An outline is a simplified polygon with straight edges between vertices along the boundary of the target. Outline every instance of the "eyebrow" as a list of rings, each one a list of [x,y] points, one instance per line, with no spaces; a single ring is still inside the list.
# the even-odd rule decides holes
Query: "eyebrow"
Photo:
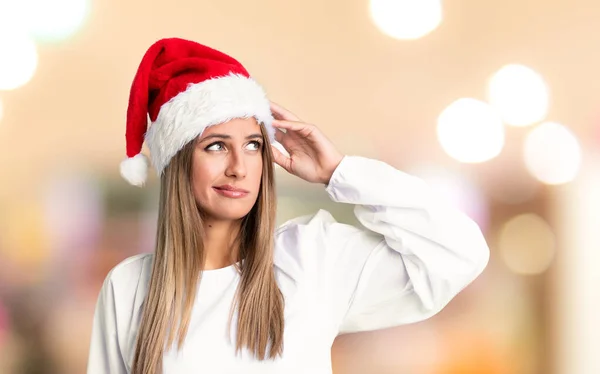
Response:
[[[229,139],[233,138],[229,135],[223,134],[212,134],[208,135],[204,138],[199,141],[203,142],[209,139],[217,138],[220,139]],[[257,133],[246,136],[246,139],[258,139],[256,138],[262,139],[262,134]]]

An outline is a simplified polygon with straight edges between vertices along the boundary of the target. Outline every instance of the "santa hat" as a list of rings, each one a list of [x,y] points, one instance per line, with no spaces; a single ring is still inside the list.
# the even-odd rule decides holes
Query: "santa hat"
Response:
[[[148,159],[141,152],[144,140],[150,151],[150,157],[156,172],[160,175],[173,156],[189,142],[201,135],[205,128],[237,118],[246,118],[253,117],[264,125],[271,141],[275,142],[269,101],[263,89],[237,60],[223,53],[198,43],[177,38],[161,39],[151,46],[144,55],[131,87],[126,126],[126,149],[127,159],[121,162],[120,171],[123,178],[133,185],[142,186],[147,178]],[[151,122],[148,130],[148,115]]]

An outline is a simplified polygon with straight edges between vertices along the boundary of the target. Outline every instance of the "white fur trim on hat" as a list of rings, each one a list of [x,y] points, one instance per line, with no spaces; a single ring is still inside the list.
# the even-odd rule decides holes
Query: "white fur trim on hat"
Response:
[[[145,141],[150,151],[152,163],[159,176],[173,156],[188,143],[200,135],[206,127],[226,122],[235,118],[255,117],[259,123],[264,123],[270,139],[274,141],[274,129],[271,124],[273,119],[270,108],[270,103],[262,87],[253,79],[237,74],[231,74],[226,76],[211,79],[195,84],[190,84],[186,91],[180,93],[162,105],[156,120],[151,125],[145,136]]]
[[[148,159],[145,155],[140,153],[130,158],[123,160],[120,164],[120,172],[121,176],[131,184],[137,186],[143,186],[147,178],[148,164],[149,164]]]

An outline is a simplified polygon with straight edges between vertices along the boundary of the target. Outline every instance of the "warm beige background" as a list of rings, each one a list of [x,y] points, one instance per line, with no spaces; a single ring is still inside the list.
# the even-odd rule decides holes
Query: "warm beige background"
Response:
[[[369,19],[367,0],[289,1],[140,1],[95,0],[89,22],[73,39],[58,45],[41,45],[39,68],[30,84],[18,90],[0,94],[5,106],[5,115],[0,125],[0,180],[11,179],[17,183],[0,184],[0,199],[5,199],[66,162],[93,160],[95,166],[116,169],[124,151],[124,119],[130,81],[145,50],[156,39],[169,36],[191,38],[227,52],[240,59],[265,87],[272,98],[320,126],[340,143],[358,134],[365,141],[351,146],[365,147],[363,153],[374,151],[398,165],[413,159],[453,164],[441,151],[435,139],[435,120],[440,111],[456,98],[467,96],[484,99],[486,79],[504,64],[515,62],[529,65],[541,73],[550,86],[552,104],[548,118],[568,125],[585,141],[594,134],[593,126],[598,124],[597,93],[600,89],[598,70],[600,63],[600,3],[592,0],[567,1],[515,0],[496,1],[466,0],[445,1],[444,20],[438,29],[425,38],[415,41],[396,41],[380,33]],[[507,153],[488,165],[499,166],[511,157]],[[511,137],[521,138],[523,131],[515,129],[508,134],[509,146]],[[510,166],[520,168],[520,161]]]
[[[431,34],[416,41],[399,41],[383,35],[373,24],[368,13],[368,0],[278,1],[273,0],[179,1],[93,0],[90,18],[81,31],[71,39],[57,44],[39,44],[39,67],[30,83],[12,92],[0,92],[5,114],[0,121],[0,302],[13,314],[4,337],[0,314],[0,372],[24,374],[7,368],[17,362],[34,362],[40,367],[25,373],[81,373],[86,363],[92,312],[103,277],[119,261],[146,248],[154,221],[137,204],[147,198],[149,207],[157,196],[155,179],[143,193],[118,178],[118,164],[125,155],[125,115],[131,81],[146,48],[158,38],[174,36],[193,39],[233,55],[265,86],[271,98],[322,128],[344,152],[375,157],[407,170],[424,162],[469,174],[483,191],[490,208],[489,226],[485,230],[493,255],[485,274],[456,298],[441,314],[423,323],[381,332],[339,338],[333,350],[335,373],[494,374],[598,374],[600,358],[594,351],[600,342],[595,316],[600,312],[600,300],[594,286],[600,282],[597,228],[600,191],[598,144],[600,140],[600,112],[597,105],[600,86],[600,2],[556,0],[445,0],[443,24]],[[527,128],[508,128],[506,148],[498,158],[480,165],[461,165],[446,156],[438,145],[435,130],[436,117],[448,104],[461,97],[485,98],[487,78],[507,63],[521,63],[536,69],[545,79],[551,91],[551,107],[547,119],[563,123],[576,133],[585,150],[582,176],[570,185],[553,188],[541,186],[526,173],[519,153]],[[535,276],[518,276],[506,268],[497,251],[498,229],[508,218],[533,211],[553,224],[559,245],[557,256],[548,272]],[[346,207],[333,207],[321,194],[278,173],[284,187],[279,210],[284,218],[323,206],[344,219],[351,218]],[[116,186],[97,186],[107,196],[103,214],[89,213],[82,197],[71,206],[68,191],[49,196],[48,190],[57,184],[94,197],[97,181],[113,176]],[[72,214],[64,252],[56,252],[46,210],[52,203]],[[539,192],[521,205],[507,205],[496,199],[533,182]],[[80,228],[90,229],[90,237],[78,238]]]

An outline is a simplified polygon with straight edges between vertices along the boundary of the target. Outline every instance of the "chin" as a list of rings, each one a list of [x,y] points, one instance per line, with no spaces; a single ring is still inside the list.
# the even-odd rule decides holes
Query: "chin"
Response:
[[[222,221],[234,221],[239,220],[245,217],[251,210],[251,208],[245,209],[240,208],[240,209],[226,209],[220,208],[222,209],[217,209],[206,212],[211,219]]]
[[[248,214],[246,213],[242,214],[233,214],[223,215],[219,217],[217,217],[221,220],[235,221],[240,220],[246,216]]]

